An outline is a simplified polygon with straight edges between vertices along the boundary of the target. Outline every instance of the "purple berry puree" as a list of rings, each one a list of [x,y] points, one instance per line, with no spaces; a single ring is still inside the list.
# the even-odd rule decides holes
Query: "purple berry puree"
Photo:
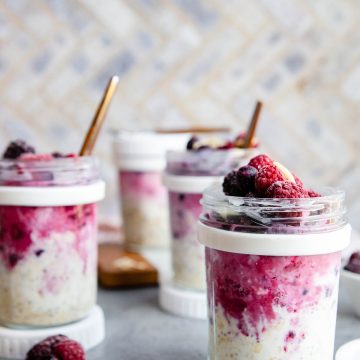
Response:
[[[19,262],[26,261],[27,257],[33,257],[34,255],[38,257],[46,255],[43,250],[44,244],[53,233],[59,234],[69,232],[74,234],[75,241],[72,248],[83,262],[84,272],[88,268],[89,248],[87,245],[88,239],[96,240],[96,204],[88,204],[78,206],[38,207],[4,206],[0,206],[0,255],[8,270],[11,271]],[[95,243],[91,247],[91,252],[96,247]]]
[[[279,309],[289,314],[292,326],[287,329],[287,334],[284,338],[283,352],[287,352],[292,344],[301,342],[307,335],[305,330],[296,325],[302,322],[301,313],[306,309],[315,313],[320,303],[326,299],[332,298],[332,301],[336,302],[339,269],[341,257],[340,252],[331,254],[311,256],[262,256],[237,254],[206,248],[206,253],[208,292],[210,303],[209,315],[213,313],[215,308],[221,307],[227,320],[236,319],[238,330],[244,337],[255,337],[257,342],[261,342],[263,335],[276,323],[281,321]]]
[[[198,220],[201,213],[202,207],[200,203],[201,198],[202,194],[181,193],[175,192],[169,192],[170,213],[171,229],[172,235],[175,240],[180,240],[190,234],[193,238],[194,243],[198,244],[196,236],[196,225]]]

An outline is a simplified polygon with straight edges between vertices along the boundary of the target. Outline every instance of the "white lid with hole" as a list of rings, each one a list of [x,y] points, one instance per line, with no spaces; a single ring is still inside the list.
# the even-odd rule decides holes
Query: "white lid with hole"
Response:
[[[163,182],[166,187],[170,191],[185,193],[202,193],[208,187],[216,183],[221,183],[223,176],[190,176],[170,175],[165,173],[163,176]]]
[[[88,185],[62,186],[44,186],[40,187],[12,186],[0,186],[0,205],[33,206],[66,206],[88,204],[97,202],[103,199],[105,195],[105,182],[101,180]]]
[[[338,230],[321,233],[309,234],[260,234],[232,231],[228,231],[208,226],[198,221],[198,237],[200,242],[207,247],[223,251],[235,253],[255,255],[274,256],[301,256],[326,254],[340,251],[347,247],[350,242],[351,226],[348,224]]]
[[[168,150],[184,150],[191,135],[187,133],[185,134],[162,134],[151,131],[140,131],[136,132],[128,131],[122,131],[114,134],[114,148],[115,160],[119,168],[123,170],[140,171],[160,171],[164,169],[166,164],[165,155]]]

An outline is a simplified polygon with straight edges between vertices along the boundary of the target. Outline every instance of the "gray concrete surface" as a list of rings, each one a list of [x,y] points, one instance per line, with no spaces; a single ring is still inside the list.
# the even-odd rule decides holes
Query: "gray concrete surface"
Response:
[[[99,304],[103,307],[106,318],[106,326],[107,336],[103,343],[88,353],[88,360],[195,360],[200,359],[205,360],[207,355],[207,321],[191,320],[178,318],[164,312],[158,307],[157,288],[146,288],[148,289],[124,290],[111,291],[100,289],[99,294]],[[344,343],[360,336],[360,319],[356,318],[351,309],[346,293],[341,288],[340,295],[336,339],[336,349]]]

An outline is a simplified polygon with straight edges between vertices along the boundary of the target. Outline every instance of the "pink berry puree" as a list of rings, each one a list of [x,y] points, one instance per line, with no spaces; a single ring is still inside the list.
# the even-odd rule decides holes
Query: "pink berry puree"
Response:
[[[204,261],[205,255],[203,246],[197,241],[197,222],[201,213],[202,208],[200,202],[202,195],[200,194],[169,192],[170,215],[172,236],[173,240],[172,245],[172,260],[174,277],[173,279],[175,284],[182,287],[198,290],[205,290],[206,285],[205,280],[205,266]]]
[[[329,339],[324,332],[334,332],[334,324],[336,312],[340,261],[341,257],[340,252],[325,255],[307,256],[261,256],[236,254],[207,248],[206,253],[207,262],[208,292],[210,303],[211,347],[217,354],[217,358],[213,353],[211,359],[233,358],[239,359],[330,359],[332,351],[329,343],[325,343],[316,335],[321,333],[324,339]],[[272,342],[271,347],[267,345],[270,338]]]
[[[167,210],[168,202],[167,193],[162,183],[161,172],[143,172],[127,171],[119,170],[120,197],[122,209],[126,245],[130,248],[134,247],[155,248],[167,247],[169,244],[169,218]]]

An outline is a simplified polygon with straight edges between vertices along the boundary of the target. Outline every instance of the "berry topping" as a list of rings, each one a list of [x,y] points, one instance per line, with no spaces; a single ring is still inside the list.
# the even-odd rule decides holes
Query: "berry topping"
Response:
[[[291,182],[296,183],[295,179],[292,173],[283,165],[278,162],[274,162],[274,165],[279,169],[283,176],[284,180],[290,181]]]
[[[248,165],[249,165],[259,170],[263,167],[267,165],[272,165],[274,161],[268,156],[264,154],[260,155],[259,155],[251,159]]]
[[[272,198],[303,198],[307,197],[307,191],[295,183],[288,181],[278,181],[274,183],[266,190],[265,197]]]
[[[85,355],[84,351],[82,347],[78,342],[71,340],[67,337],[63,335],[57,335],[55,336],[51,336],[45,339],[32,347],[27,353],[26,360],[85,360]]]
[[[315,197],[321,197],[321,195],[313,190],[309,189],[308,191],[307,189],[308,197],[314,198]]]
[[[223,187],[223,191],[226,195],[231,196],[240,196],[240,194],[238,192],[237,173],[236,171],[232,171],[226,175],[223,182],[222,187]]]
[[[274,183],[278,181],[284,181],[285,179],[282,173],[276,165],[272,164],[273,165],[267,165],[262,167],[258,172],[255,179],[255,187],[257,192],[260,196],[264,195],[267,189]]]
[[[194,148],[194,144],[199,141],[198,137],[196,136],[192,136],[188,142],[186,146],[186,149],[189,150],[193,150]]]
[[[35,149],[31,146],[30,146],[24,141],[20,140],[16,140],[16,141],[11,142],[6,149],[3,155],[4,160],[5,159],[16,159],[22,155],[23,154],[30,153],[34,154],[35,153]]]
[[[49,161],[53,159],[53,156],[50,154],[39,154],[25,153],[27,154],[23,154],[20,156],[20,160],[27,161]]]
[[[247,194],[255,192],[255,178],[257,173],[256,169],[248,165],[246,165],[237,170],[232,172],[225,177],[223,184],[223,190],[226,195],[235,196],[247,196]]]
[[[85,353],[82,347],[78,342],[71,340],[66,340],[56,344],[53,348],[53,355],[54,353],[56,359],[61,360],[85,360]]]
[[[360,274],[360,251],[353,253],[350,258],[347,265],[345,267],[346,270],[356,273]]]
[[[240,168],[237,172],[237,185],[241,196],[244,196],[250,192],[254,192],[255,190],[255,178],[258,172],[254,167],[248,165]]]
[[[302,187],[304,187],[303,183],[298,176],[293,173],[292,174],[293,176],[296,184]]]
[[[57,335],[55,336],[51,336],[43,340],[32,347],[28,352],[26,358],[26,360],[47,360],[54,359],[52,351],[52,347],[58,343],[62,341],[64,341],[68,339],[66,336],[62,335]]]

